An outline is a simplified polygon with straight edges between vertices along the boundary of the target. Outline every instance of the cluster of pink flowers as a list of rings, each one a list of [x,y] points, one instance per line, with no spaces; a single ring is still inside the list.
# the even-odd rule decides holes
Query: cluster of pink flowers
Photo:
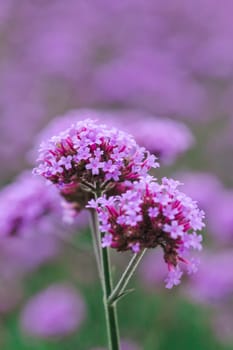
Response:
[[[116,183],[137,180],[140,176],[144,176],[151,168],[158,167],[155,156],[151,154],[143,148],[138,146],[131,136],[114,128],[108,128],[104,125],[100,125],[89,119],[78,122],[57,136],[52,137],[48,142],[42,144],[39,153],[39,166],[33,171],[37,174],[41,175],[51,182],[57,185],[61,193],[69,202],[78,203],[77,210],[81,209],[86,205],[90,195],[87,191],[104,191],[112,189]]]
[[[167,118],[155,116],[146,112],[129,109],[109,110],[78,109],[76,110],[72,110],[61,116],[54,118],[37,136],[35,144],[35,149],[29,155],[30,160],[34,161],[35,155],[42,140],[47,139],[56,134],[68,128],[71,124],[84,119],[94,119],[111,127],[115,127],[132,134],[139,146],[144,147],[159,158],[160,163],[173,163],[179,155],[181,155],[190,149],[194,142],[194,138],[189,128],[184,123]]]
[[[163,178],[161,184],[151,177],[147,176],[134,183],[131,189],[118,196],[107,198],[102,197],[96,200],[90,200],[89,206],[97,209],[100,222],[100,228],[104,235],[102,239],[102,247],[109,246],[119,251],[132,250],[135,254],[146,248],[154,248],[159,246],[163,249],[164,255],[164,259],[168,266],[169,272],[166,282],[166,287],[170,288],[174,285],[178,285],[181,277],[183,273],[180,264],[186,265],[188,273],[196,272],[197,268],[194,257],[189,259],[188,255],[191,249],[202,250],[202,236],[197,234],[196,231],[201,230],[204,225],[203,223],[204,213],[198,209],[196,202],[178,190],[179,182],[171,179]]]
[[[169,273],[166,282],[167,289],[179,284],[183,271],[182,264],[186,265],[186,269],[189,273],[197,271],[197,265],[194,258],[187,259],[190,249],[201,250],[202,236],[195,233],[204,226],[203,221],[204,214],[197,206],[196,202],[178,190],[179,182],[171,179],[163,178],[161,184],[148,174],[149,169],[158,167],[155,156],[150,154],[145,148],[139,147],[135,141],[130,135],[115,128],[104,125],[99,125],[90,118],[76,123],[56,136],[51,137],[48,142],[42,143],[39,153],[39,165],[34,171],[57,186],[62,196],[67,200],[68,209],[78,211],[86,207],[96,209],[98,213],[102,238],[102,247],[110,247],[120,251],[130,250],[135,253],[139,253],[143,248],[154,248],[159,246],[163,249],[165,262],[168,266]]]

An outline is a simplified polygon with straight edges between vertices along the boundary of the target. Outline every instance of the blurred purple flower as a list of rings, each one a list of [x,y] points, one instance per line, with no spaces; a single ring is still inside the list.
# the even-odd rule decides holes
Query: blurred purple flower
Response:
[[[32,271],[42,264],[53,259],[59,252],[59,243],[55,236],[47,235],[41,235],[33,235],[29,237],[20,237],[0,238],[0,274],[2,277],[10,280],[19,279],[27,273]]]
[[[196,172],[186,171],[188,172],[178,173],[177,175],[183,184],[183,188],[185,192],[198,202],[199,206],[207,212],[211,208],[221,192],[223,188],[223,186],[220,180],[214,174],[205,172]],[[208,221],[208,215],[207,218]]]
[[[233,162],[227,160],[231,158],[233,151],[233,140],[232,136],[233,130],[233,116],[232,112],[233,108],[233,98],[232,100],[233,92],[233,85],[226,94],[224,94],[225,101],[223,102],[225,106],[229,109],[229,113],[226,113],[225,117],[222,117],[218,127],[214,129],[212,133],[208,135],[206,146],[204,150],[204,153],[206,160],[208,156],[208,161],[211,165],[212,169],[223,179],[229,184],[233,185],[232,180]]]
[[[161,287],[162,284],[166,277],[167,273],[167,268],[163,261],[163,255],[162,250],[155,250],[147,253],[141,263],[139,267],[138,274],[140,280],[143,286],[147,288],[157,288]]]
[[[95,79],[94,84],[98,95],[96,99],[102,99],[105,104],[117,103],[120,105],[126,105],[132,108],[142,108],[154,113],[171,116],[173,115],[184,116],[188,115],[194,117],[203,113],[206,108],[207,101],[204,88],[192,79],[188,71],[179,65],[175,57],[165,52],[159,52],[153,49],[139,46],[138,48],[129,51],[107,63],[95,71]]]
[[[25,333],[39,338],[60,337],[65,336],[78,330],[85,317],[86,309],[84,302],[80,294],[72,286],[60,284],[55,284],[40,292],[29,300],[22,311],[20,319],[21,327]]]
[[[233,246],[233,207],[233,189],[228,189],[230,190],[225,189],[218,195],[217,200],[213,204],[209,212],[209,227],[210,231],[219,242],[226,243]]]
[[[1,74],[0,88],[2,92],[0,98],[1,117],[0,120],[0,162],[4,165],[1,172],[0,182],[9,181],[9,176],[12,177],[16,172],[25,168],[25,154],[27,150],[32,142],[32,138],[47,119],[47,115],[45,104],[41,95],[41,84],[35,84],[35,76],[31,73],[30,68],[20,64],[20,60],[16,63],[9,60],[0,65],[0,76]]]
[[[24,156],[31,145],[33,137],[53,115],[68,108],[90,106],[139,108],[160,115],[197,119],[216,118],[231,114],[233,48],[231,42],[233,27],[231,16],[232,5],[231,0],[224,0],[221,4],[216,0],[193,1],[175,0],[172,6],[161,0],[151,3],[139,0],[128,0],[120,4],[99,0],[92,2],[71,0],[68,7],[61,1],[42,3],[22,1],[20,10],[13,11],[16,0],[7,0],[0,3],[0,27],[2,40],[0,60],[0,87],[1,91],[0,102],[1,113],[0,130],[0,161],[4,166],[1,173],[1,182],[22,169]]]
[[[189,129],[183,123],[163,117],[154,116],[145,112],[133,110],[119,110],[117,111],[113,111],[105,112],[100,120],[103,118],[107,124],[110,124],[128,132],[133,135],[137,143],[147,149],[152,153],[159,157],[159,160],[164,163],[173,163],[179,155],[187,151],[194,143],[194,139]]]
[[[195,301],[203,303],[216,304],[221,303],[227,300],[232,295],[233,291],[233,271],[231,267],[233,263],[233,255],[232,250],[228,250],[217,252],[209,252],[204,254],[201,258],[201,264],[198,273],[189,281],[188,286],[184,289],[185,294]]]
[[[48,186],[46,187],[41,179],[33,177],[29,171],[23,173],[12,183],[3,188],[0,192],[0,213],[1,229],[0,236],[8,237],[17,236],[26,236],[50,234],[57,230],[62,222],[59,218],[61,217],[62,211],[58,194],[54,188]]]
[[[77,229],[87,225],[87,216],[85,213],[78,217],[77,216],[73,226],[67,225],[64,224],[64,220],[62,220],[63,212],[65,221],[68,221],[73,215],[73,210],[72,206],[66,205],[62,205],[60,197],[57,190],[51,186],[45,186],[44,181],[39,178],[32,175],[30,171],[25,171],[12,183],[4,187],[0,192],[0,218],[1,224],[0,237],[24,236],[24,237],[40,235],[53,235],[59,237],[72,231],[73,228]]]
[[[140,346],[135,342],[131,340],[127,339],[123,339],[121,342],[121,346],[122,350],[140,350]]]
[[[8,185],[0,191],[0,219],[1,223],[0,234],[0,275],[10,279],[19,278],[26,272],[33,270],[43,263],[53,258],[59,253],[60,244],[67,235],[70,237],[75,232],[81,229],[87,225],[88,220],[86,212],[78,217],[73,208],[68,206],[64,209],[60,203],[60,197],[56,190],[50,186],[45,186],[44,181],[37,177],[33,177],[31,173],[26,171],[19,176],[13,183]],[[73,223],[65,226],[64,221]],[[64,211],[64,220],[62,218]]]
[[[233,193],[232,189],[226,189],[218,178],[214,175],[210,173],[187,172],[185,173],[180,173],[179,177],[184,184],[184,190],[198,202],[201,208],[205,209],[208,233],[213,236],[218,243],[223,243],[232,244],[233,232],[233,218],[232,214],[233,208]]]
[[[0,30],[4,23],[9,19],[9,17],[10,13],[13,2],[12,0],[7,0],[0,3]]]
[[[221,3],[209,0],[188,2],[175,0],[171,6],[160,0],[152,3],[139,0],[128,0],[123,4],[115,4],[111,1],[101,1],[91,2],[70,0],[68,8],[60,1],[40,4],[23,1],[18,12],[13,11],[15,0],[6,0],[0,6],[0,13],[3,41],[0,68],[2,91],[0,99],[3,141],[11,139],[14,151],[9,150],[5,142],[1,142],[3,158],[12,172],[20,168],[20,162],[9,161],[9,152],[12,160],[17,161],[16,151],[21,158],[29,145],[32,137],[53,113],[75,106],[94,105],[108,106],[115,105],[149,110],[156,114],[200,118],[218,116],[226,109],[226,100],[231,101],[232,74],[233,49],[231,43],[233,28],[230,14],[232,7],[231,0],[225,0]],[[17,133],[14,121],[17,115],[18,127],[24,125],[24,132]],[[219,88],[219,81],[225,83]],[[226,112],[230,114],[229,105]],[[200,7],[203,11],[200,16]]]

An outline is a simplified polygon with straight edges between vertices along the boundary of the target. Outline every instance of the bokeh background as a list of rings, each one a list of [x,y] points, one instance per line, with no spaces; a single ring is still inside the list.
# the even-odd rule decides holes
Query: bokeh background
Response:
[[[122,1],[100,0],[20,0],[1,0],[0,5],[0,250],[0,348],[4,350],[91,350],[104,349],[106,336],[100,289],[92,249],[87,217],[84,213],[72,224],[62,221],[60,201],[56,193],[31,176],[39,142],[87,114],[131,132],[138,142],[160,157],[161,168],[155,172],[155,177],[172,176],[184,182],[184,190],[193,197],[206,212],[206,226],[200,270],[192,279],[184,280],[181,286],[169,291],[165,289],[163,280],[166,272],[159,251],[149,252],[131,284],[137,290],[119,303],[119,315],[123,350],[193,350],[224,350],[233,348],[233,161],[232,157],[233,145],[233,41],[233,0],[172,0],[128,0]],[[115,279],[128,261],[127,254],[112,254]]]

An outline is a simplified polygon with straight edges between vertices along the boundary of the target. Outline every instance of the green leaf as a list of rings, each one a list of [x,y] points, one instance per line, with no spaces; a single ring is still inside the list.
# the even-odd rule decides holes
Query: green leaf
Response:
[[[116,297],[111,303],[113,304],[113,303],[117,302],[124,297],[129,294],[135,291],[135,289],[130,289],[126,290],[118,295]]]

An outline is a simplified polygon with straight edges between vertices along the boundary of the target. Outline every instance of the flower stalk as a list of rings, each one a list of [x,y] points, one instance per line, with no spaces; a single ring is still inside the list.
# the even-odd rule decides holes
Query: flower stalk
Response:
[[[42,176],[57,187],[62,197],[78,212],[85,208],[90,208],[92,233],[95,254],[103,292],[103,298],[108,336],[109,350],[119,350],[119,336],[116,305],[118,300],[130,292],[125,289],[130,279],[135,271],[147,248],[155,248],[159,247],[163,250],[164,260],[168,268],[168,275],[165,281],[167,289],[178,285],[184,272],[191,274],[197,270],[197,263],[192,257],[188,260],[190,251],[194,249],[201,251],[202,236],[196,233],[204,227],[204,212],[199,209],[196,202],[191,199],[178,189],[180,182],[164,177],[160,183],[148,174],[149,170],[159,166],[154,155],[142,147],[139,147],[131,136],[114,128],[109,128],[105,125],[98,125],[95,121],[87,119],[78,122],[43,144],[39,151],[39,163],[34,173]],[[135,254],[113,290],[109,252],[110,247],[120,252],[130,251]]]
[[[101,256],[101,238],[98,231],[99,231],[98,226],[98,222],[96,219],[95,210],[93,209],[91,209],[89,210],[90,214],[90,224],[92,236],[93,246],[96,260],[98,273],[102,284],[102,275]]]
[[[114,305],[120,297],[124,295],[125,291],[125,289],[127,286],[137,267],[140,262],[146,251],[146,249],[143,249],[140,253],[134,254],[116,286],[110,295],[108,299],[108,305]]]
[[[100,243],[101,235],[99,229],[98,217],[96,211],[91,211],[91,216],[93,236],[95,240],[94,244],[96,244],[99,246],[94,250],[99,253],[95,254],[100,258],[99,263],[99,271],[101,276],[101,280],[103,292],[103,300],[105,313],[105,317],[107,329],[108,339],[108,344],[109,350],[120,350],[119,343],[119,329],[117,315],[116,305],[112,304],[111,306],[108,302],[108,299],[112,292],[112,280],[110,263],[109,254],[108,248],[102,248]]]

